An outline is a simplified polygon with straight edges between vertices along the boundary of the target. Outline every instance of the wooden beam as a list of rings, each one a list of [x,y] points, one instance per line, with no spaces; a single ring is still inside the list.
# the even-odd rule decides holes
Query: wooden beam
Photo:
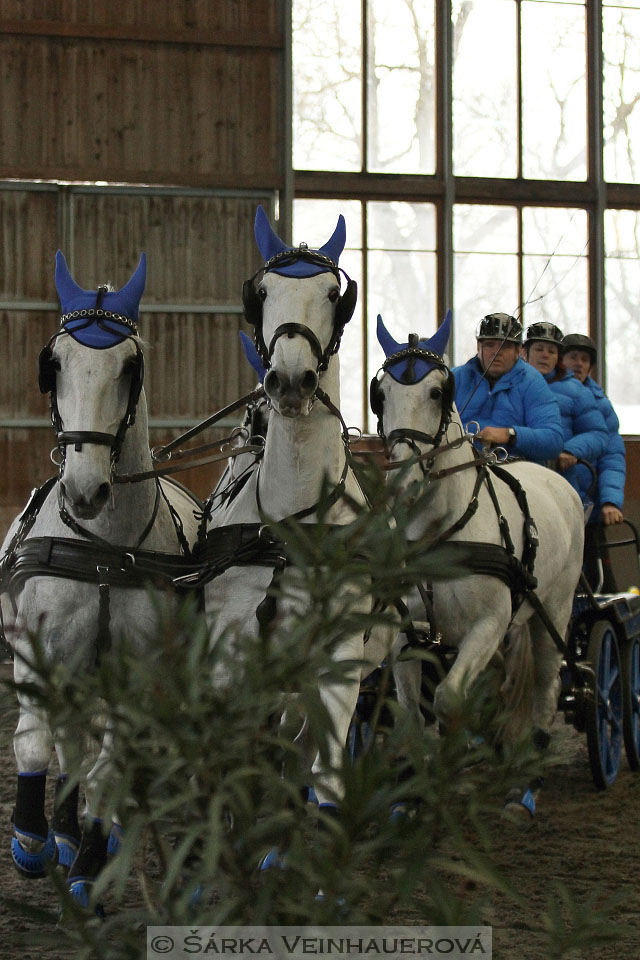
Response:
[[[434,176],[395,174],[365,174],[353,172],[296,171],[296,196],[306,198],[338,197],[343,198],[405,200],[409,202],[434,201],[441,199],[445,193],[444,179]],[[597,201],[597,192],[592,184],[585,182],[518,179],[455,177],[454,181],[455,203],[471,202],[510,205],[566,206],[590,207]],[[632,185],[609,185],[610,195],[630,198],[634,191],[636,205],[640,196],[640,188]]]
[[[282,49],[284,45],[284,36],[280,33],[264,33],[256,31],[203,31],[195,28],[169,29],[147,26],[141,27],[118,24],[110,25],[86,23],[73,23],[48,20],[16,20],[0,19],[0,34],[72,39],[80,39],[104,41],[120,41],[216,46],[245,48],[250,47]]]
[[[444,189],[443,181],[433,176],[394,174],[375,174],[355,172],[350,173],[313,171],[297,171],[295,175],[295,195],[299,198],[313,199],[327,197],[346,199],[354,198],[367,200],[386,199],[394,200],[399,199],[417,202],[437,199],[443,195]]]
[[[621,209],[640,209],[640,185],[636,184],[620,183],[611,183],[607,185],[607,207]]]
[[[226,174],[199,174],[186,171],[162,172],[162,181],[158,180],[158,171],[151,171],[127,169],[105,169],[104,165],[95,168],[87,167],[77,168],[58,166],[53,167],[31,166],[25,164],[18,167],[0,165],[0,179],[26,181],[33,180],[57,183],[104,183],[107,179],[110,185],[132,185],[166,187],[174,186],[210,189],[239,190],[281,190],[284,185],[284,177],[269,180],[263,175],[248,175],[238,172]]]

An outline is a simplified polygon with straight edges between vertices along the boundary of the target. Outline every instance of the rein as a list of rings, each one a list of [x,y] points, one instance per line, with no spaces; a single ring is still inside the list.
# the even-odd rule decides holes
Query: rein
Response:
[[[132,474],[116,474],[112,480],[116,483],[135,483],[192,469],[249,453],[259,456],[263,451],[262,445],[246,444],[241,447],[232,448],[214,456],[196,459],[185,464],[167,463],[218,447],[222,448],[237,436],[236,430],[222,439],[182,450],[179,445],[214,425],[228,415],[253,401],[260,399],[264,396],[264,390],[261,386],[241,398],[226,406],[165,445],[153,448],[151,452],[152,460],[165,465],[150,470]]]
[[[170,460],[174,455],[176,459],[207,449],[211,449],[212,444],[206,444],[186,450],[178,450],[174,453],[179,444],[188,440],[212,426],[230,414],[253,401],[260,399],[264,396],[264,388],[260,385],[248,394],[226,406],[165,445],[155,448],[151,451],[153,460],[157,462],[164,462]],[[228,438],[218,442],[220,443],[227,442]]]
[[[410,467],[418,463],[422,465],[423,463],[430,467],[440,455],[450,450],[460,448],[465,441],[472,443],[476,435],[467,433],[455,440],[439,446],[433,449],[402,460],[385,464],[380,468],[385,472]],[[508,458],[508,454],[504,447],[497,447],[488,453],[483,455],[475,454],[476,459],[434,472],[427,469],[425,473],[429,480],[439,480],[463,470],[485,464],[490,465],[505,462]],[[398,434],[393,443],[398,443],[408,439],[427,439],[427,435],[413,430],[402,431],[398,430],[389,435]],[[414,445],[409,443],[413,450]]]
[[[197,468],[208,464],[227,460],[247,453],[251,453],[257,456],[262,455],[264,449],[263,445],[253,444],[247,444],[240,447],[224,450],[218,455],[198,459],[182,464],[170,464],[146,471],[133,474],[115,474],[114,483],[136,483],[153,478]],[[227,444],[232,437],[228,437],[216,443],[202,445],[205,449]],[[183,456],[194,451],[181,451]],[[193,449],[202,449],[198,447]]]

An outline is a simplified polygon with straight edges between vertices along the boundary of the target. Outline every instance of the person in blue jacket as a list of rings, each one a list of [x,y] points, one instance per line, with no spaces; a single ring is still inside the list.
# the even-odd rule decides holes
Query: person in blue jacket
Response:
[[[606,396],[602,388],[590,375],[591,371],[597,360],[597,351],[595,343],[587,336],[580,334],[571,334],[564,337],[562,345],[564,366],[573,372],[575,376],[592,394],[604,418],[608,434],[608,442],[605,450],[594,464],[598,478],[594,501],[595,505],[591,521],[601,520],[605,525],[615,524],[623,521],[624,490],[626,475],[626,459],[624,442],[619,432],[619,421],[611,402]],[[582,485],[589,485],[590,479],[583,469],[579,467]]]
[[[604,536],[600,532],[600,523],[608,526],[623,522],[624,489],[626,474],[626,460],[624,443],[619,431],[619,421],[611,403],[602,389],[590,375],[597,359],[597,349],[592,339],[583,334],[569,334],[563,338],[563,363],[591,393],[603,415],[608,431],[608,443],[605,450],[594,464],[597,476],[596,488],[593,495],[594,507],[585,531],[585,574],[593,589],[602,590],[606,593],[615,593],[618,587]],[[578,465],[580,487],[583,492],[591,483],[591,477],[582,466]]]
[[[527,361],[539,371],[549,385],[559,405],[564,437],[563,447],[557,458],[557,468],[584,499],[585,491],[580,488],[580,478],[575,465],[580,458],[594,465],[605,451],[608,444],[608,431],[602,414],[592,393],[584,387],[571,371],[565,368],[561,359],[562,331],[553,323],[543,321],[530,325],[526,331],[524,345]]]
[[[480,427],[478,437],[484,444],[505,446],[510,454],[541,463],[554,459],[561,451],[564,439],[558,404],[541,374],[521,358],[522,326],[514,317],[504,313],[493,313],[483,318],[476,329],[477,355],[464,364],[453,369],[456,386],[455,402],[463,424],[476,420]]]

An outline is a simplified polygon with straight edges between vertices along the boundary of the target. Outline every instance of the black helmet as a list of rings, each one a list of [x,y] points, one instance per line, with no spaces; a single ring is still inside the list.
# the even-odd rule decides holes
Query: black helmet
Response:
[[[525,334],[525,346],[535,341],[544,341],[558,344],[562,344],[563,338],[562,331],[554,324],[546,321],[542,321],[533,324],[528,327]]]
[[[573,349],[583,350],[589,354],[594,365],[597,359],[597,348],[595,342],[589,337],[585,335],[574,333],[564,337],[562,341],[562,349],[563,353]]]
[[[515,318],[505,313],[498,312],[486,316],[481,320],[476,329],[476,340],[493,339],[500,339],[510,342],[521,343],[522,339],[522,324]]]

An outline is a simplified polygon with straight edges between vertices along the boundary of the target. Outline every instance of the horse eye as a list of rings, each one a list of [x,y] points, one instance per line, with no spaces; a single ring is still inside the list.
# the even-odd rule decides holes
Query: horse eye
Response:
[[[263,287],[259,287],[257,291],[258,296],[263,302],[266,300],[267,296],[267,292],[265,288]]]
[[[133,358],[129,358],[124,362],[122,370],[122,377],[133,375],[136,371],[137,365],[137,361]]]
[[[328,297],[331,303],[336,303],[339,297],[340,293],[339,288],[334,288],[328,293]]]
[[[430,398],[436,400],[440,399],[442,396],[442,389],[438,387],[433,387],[430,392]]]

